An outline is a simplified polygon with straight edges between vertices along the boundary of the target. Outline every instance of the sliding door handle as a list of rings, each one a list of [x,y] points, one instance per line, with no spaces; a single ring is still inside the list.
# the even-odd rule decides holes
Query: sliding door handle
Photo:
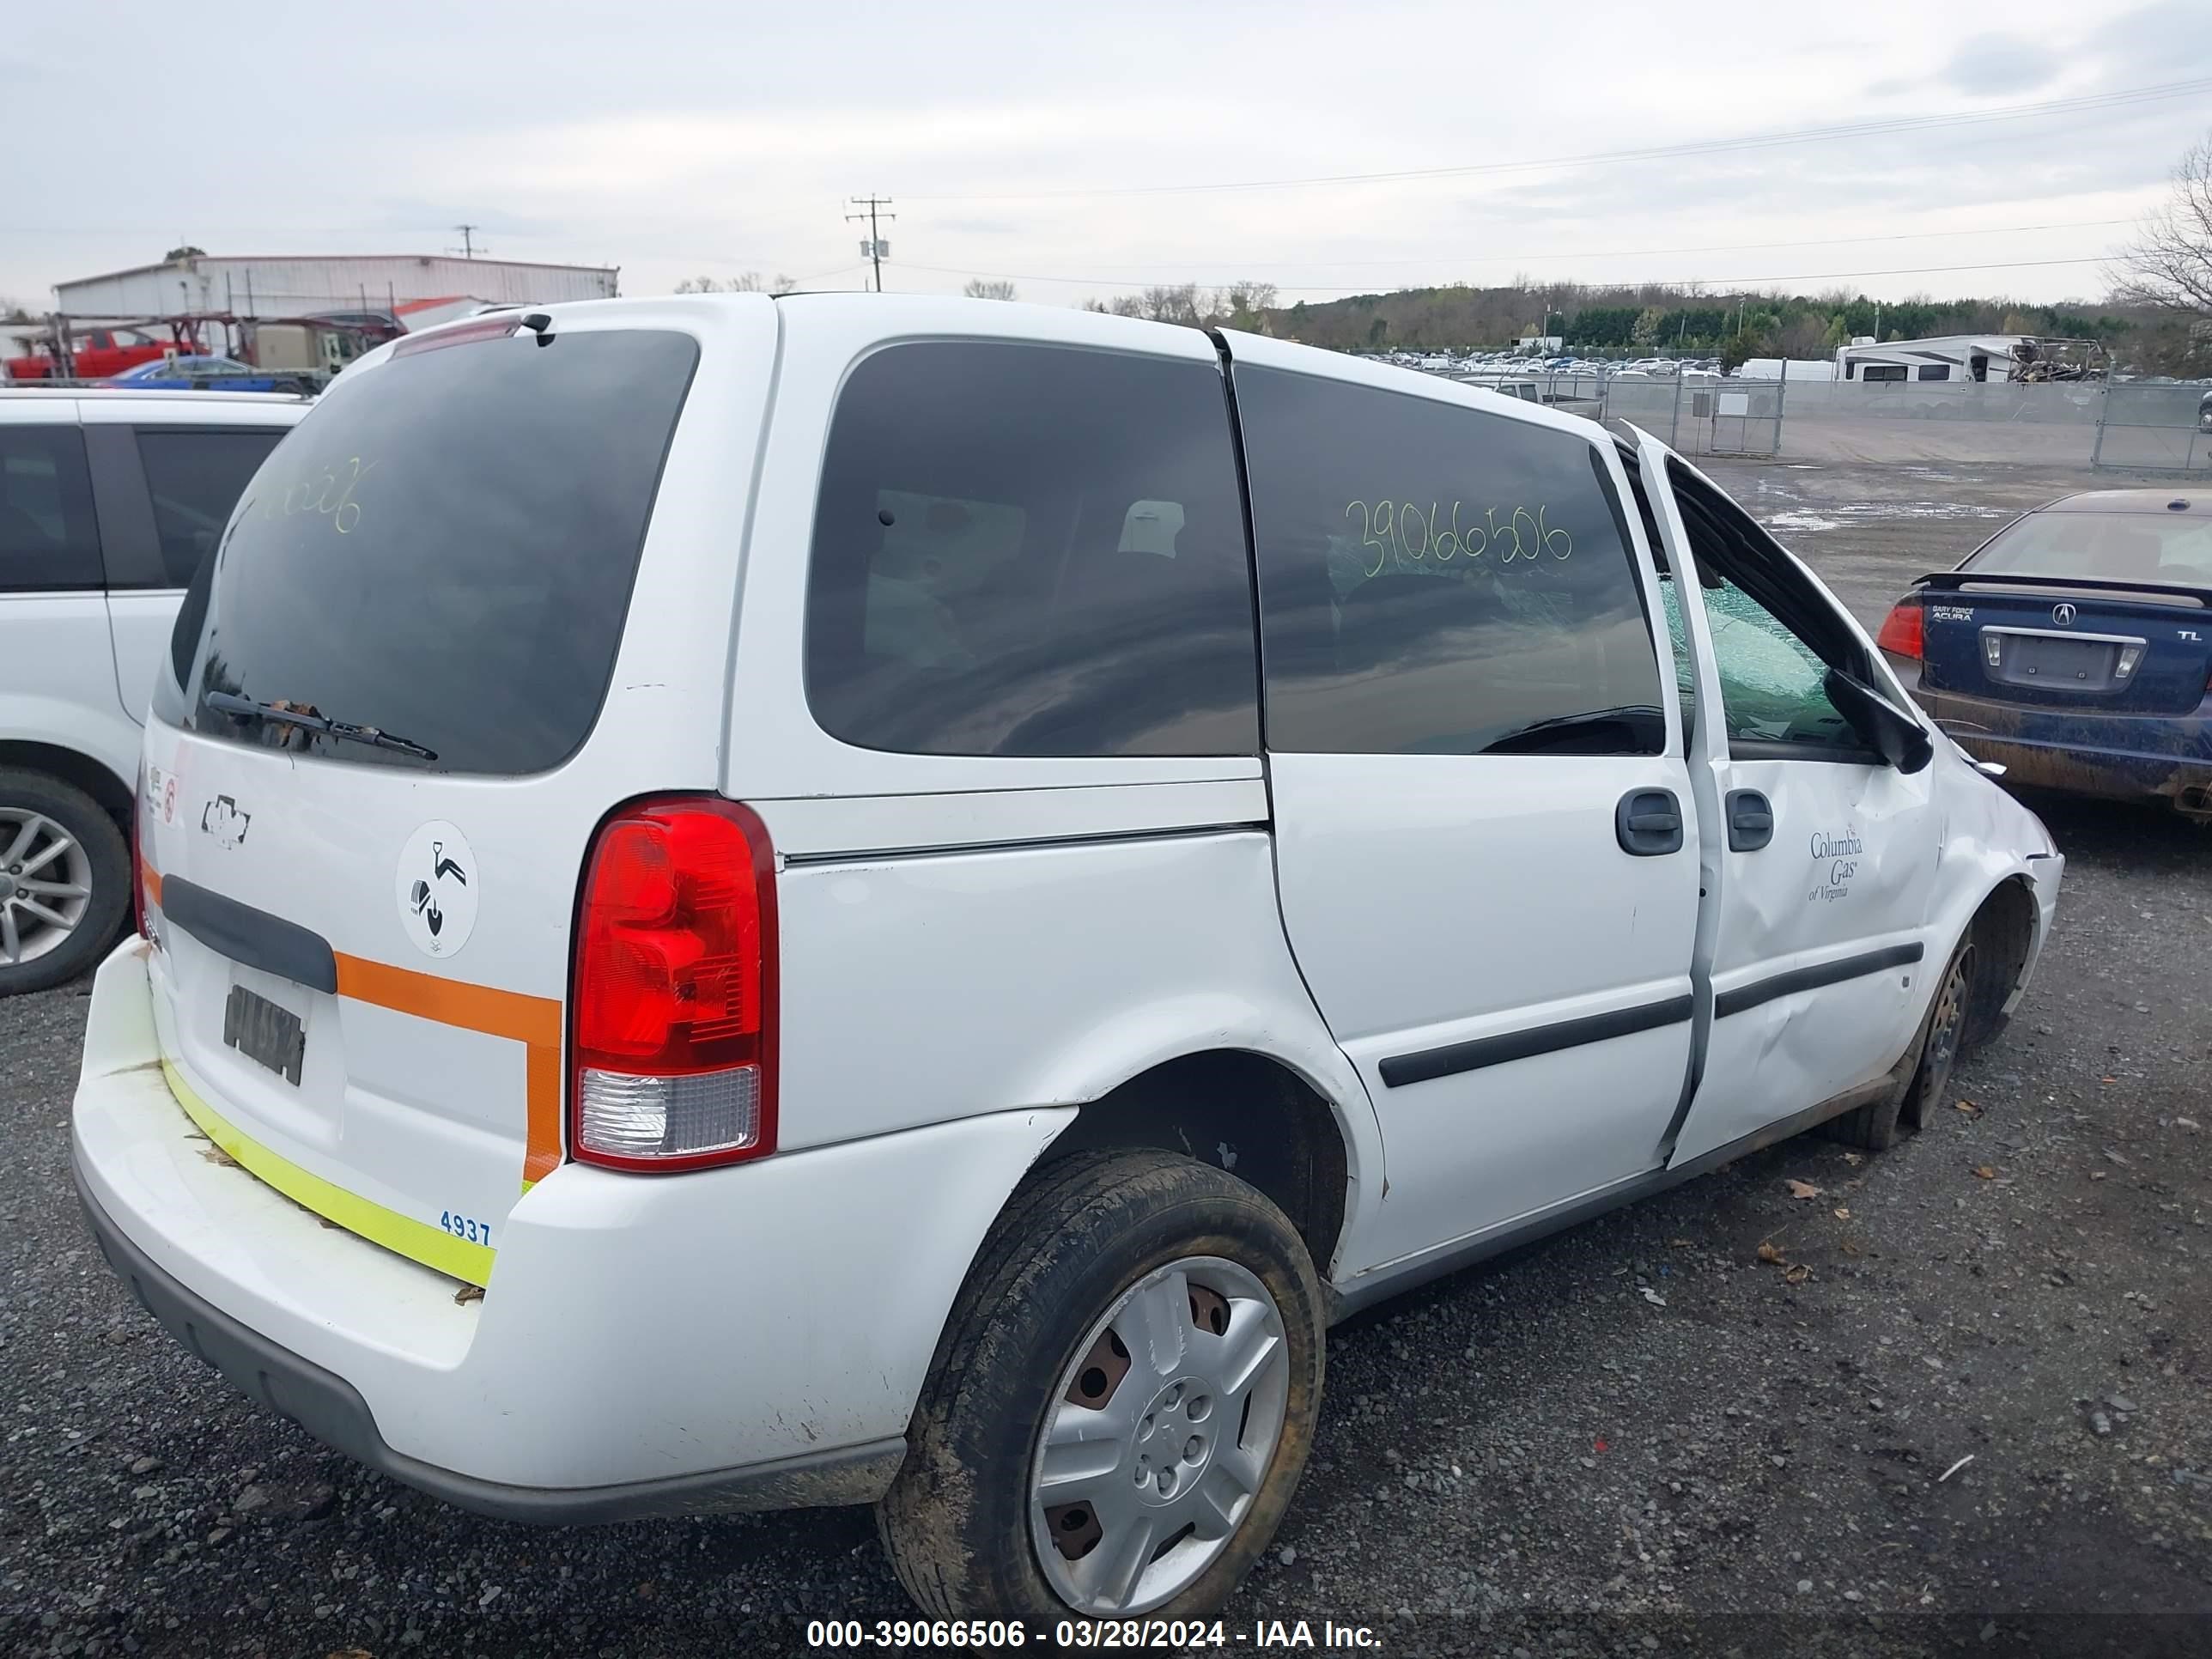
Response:
[[[1656,856],[1679,851],[1684,844],[1683,821],[1677,797],[1668,789],[1646,788],[1632,791],[1620,800],[1616,811],[1616,837],[1623,850],[1635,856]]]

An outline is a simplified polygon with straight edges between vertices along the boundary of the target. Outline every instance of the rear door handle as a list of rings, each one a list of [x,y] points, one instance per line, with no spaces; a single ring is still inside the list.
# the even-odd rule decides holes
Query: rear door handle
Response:
[[[1676,796],[1668,789],[1646,788],[1632,791],[1621,799],[1616,810],[1616,837],[1622,849],[1634,856],[1657,856],[1678,851],[1684,846],[1683,820]]]
[[[1740,789],[1729,792],[1725,802],[1729,850],[1740,852],[1757,851],[1771,842],[1774,825],[1773,813],[1769,799],[1757,790]]]

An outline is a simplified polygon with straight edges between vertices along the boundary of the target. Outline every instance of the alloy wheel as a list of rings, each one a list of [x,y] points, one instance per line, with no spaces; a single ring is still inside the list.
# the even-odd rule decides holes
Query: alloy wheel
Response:
[[[84,847],[57,820],[33,811],[0,804],[0,966],[13,966],[33,961],[58,947],[82,922],[91,899],[91,860]]]

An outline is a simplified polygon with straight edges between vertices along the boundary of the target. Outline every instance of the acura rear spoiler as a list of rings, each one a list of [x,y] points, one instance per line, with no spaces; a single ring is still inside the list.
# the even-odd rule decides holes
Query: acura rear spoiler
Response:
[[[1943,592],[1971,591],[1978,587],[2015,588],[2027,592],[2048,592],[2062,596],[2103,593],[2117,599],[2179,606],[2212,608],[2212,587],[2104,579],[2036,575],[1956,569],[1922,575],[1914,580],[1917,587]]]

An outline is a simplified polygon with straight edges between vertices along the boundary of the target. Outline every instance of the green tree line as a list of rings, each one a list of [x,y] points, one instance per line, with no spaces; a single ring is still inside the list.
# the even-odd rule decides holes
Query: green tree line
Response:
[[[1625,355],[1644,351],[1724,356],[1740,361],[1749,356],[1821,357],[1860,336],[1888,340],[1982,331],[2096,340],[2121,357],[2155,342],[2158,318],[2147,307],[2116,303],[2033,305],[1998,297],[1882,301],[1839,290],[1809,295],[1698,294],[1656,287],[1610,290],[1562,285],[1484,288],[1453,285],[1298,303],[1266,312],[1269,331],[1302,342],[1340,349],[1449,351],[1500,349],[1529,334],[1559,335],[1568,350]]]

